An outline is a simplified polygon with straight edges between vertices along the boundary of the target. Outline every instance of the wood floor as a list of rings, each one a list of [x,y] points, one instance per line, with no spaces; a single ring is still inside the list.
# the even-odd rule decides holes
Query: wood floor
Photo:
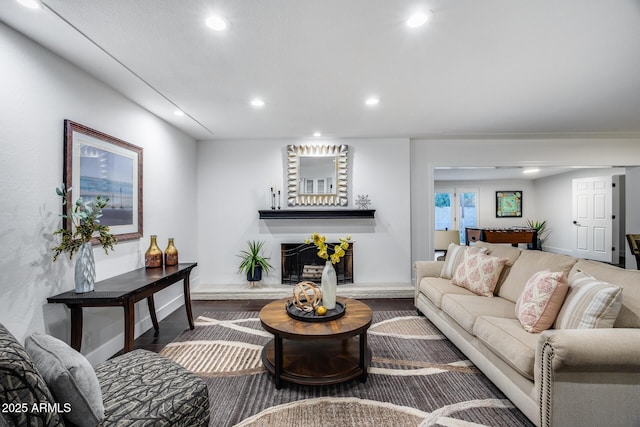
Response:
[[[159,322],[159,331],[157,332],[151,329],[136,339],[133,347],[156,352],[160,351],[164,346],[172,341],[184,330],[188,328],[188,324],[184,307],[181,307]],[[272,300],[225,300],[223,301],[192,301],[192,308],[194,319],[203,313],[208,312],[256,311],[260,311],[263,306]],[[404,310],[415,310],[413,299],[407,298],[405,299],[369,299],[361,300],[375,311]]]

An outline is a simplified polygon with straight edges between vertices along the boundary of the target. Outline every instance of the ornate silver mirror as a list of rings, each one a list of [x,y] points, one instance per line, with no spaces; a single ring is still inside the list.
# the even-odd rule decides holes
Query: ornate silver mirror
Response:
[[[288,206],[347,206],[348,202],[347,193],[347,165],[348,145],[323,145],[301,146],[287,145],[288,165]]]

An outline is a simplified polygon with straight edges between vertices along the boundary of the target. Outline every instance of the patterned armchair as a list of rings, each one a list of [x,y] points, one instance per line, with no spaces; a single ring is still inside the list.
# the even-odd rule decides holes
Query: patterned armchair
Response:
[[[95,369],[101,391],[104,408],[104,419],[99,425],[104,426],[127,425],[146,426],[209,426],[209,400],[206,384],[192,373],[174,362],[155,353],[143,350],[136,350],[100,364]],[[62,426],[70,424],[64,418],[64,407],[62,402],[56,403],[54,395],[35,366],[31,356],[4,326],[0,324],[0,404],[2,408],[0,415],[0,426]]]

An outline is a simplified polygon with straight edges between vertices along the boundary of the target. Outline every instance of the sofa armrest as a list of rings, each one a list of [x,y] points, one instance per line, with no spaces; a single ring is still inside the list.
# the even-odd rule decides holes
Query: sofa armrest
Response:
[[[539,402],[540,414],[539,425],[544,426],[578,425],[585,426],[608,425],[638,425],[640,421],[640,411],[636,405],[640,395],[640,329],[622,328],[599,329],[549,330],[542,333],[538,341],[535,362],[535,383]]]
[[[415,281],[415,292],[417,296],[419,290],[419,286],[420,282],[423,277],[439,277],[441,271],[445,261],[417,261],[414,263]]]

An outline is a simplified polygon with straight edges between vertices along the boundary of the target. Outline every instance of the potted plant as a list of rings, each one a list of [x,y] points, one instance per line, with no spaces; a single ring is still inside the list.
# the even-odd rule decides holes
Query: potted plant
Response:
[[[527,219],[526,222],[527,227],[537,230],[537,249],[542,251],[542,244],[550,232],[547,228],[546,220],[542,221],[538,221]],[[529,249],[532,249],[532,244],[528,245]]]
[[[93,291],[95,283],[95,261],[92,246],[94,241],[100,244],[107,255],[109,250],[113,250],[113,245],[117,243],[117,239],[109,231],[109,227],[99,223],[103,208],[107,205],[109,199],[104,199],[99,196],[94,200],[85,201],[79,197],[73,205],[67,208],[69,191],[63,184],[61,188],[56,188],[57,195],[62,197],[64,213],[60,216],[71,223],[71,227],[64,227],[55,231],[53,235],[60,235],[62,240],[59,245],[53,248],[54,253],[53,261],[57,260],[58,256],[63,253],[68,253],[71,260],[77,251],[78,255],[75,270],[75,292],[80,293]]]
[[[268,261],[270,259],[261,255],[261,252],[264,242],[256,241],[247,241],[248,250],[242,250],[238,255],[242,260],[242,261],[239,267],[239,272],[246,273],[247,280],[253,288],[254,283],[262,280],[262,275],[263,271],[267,274],[273,268]]]

